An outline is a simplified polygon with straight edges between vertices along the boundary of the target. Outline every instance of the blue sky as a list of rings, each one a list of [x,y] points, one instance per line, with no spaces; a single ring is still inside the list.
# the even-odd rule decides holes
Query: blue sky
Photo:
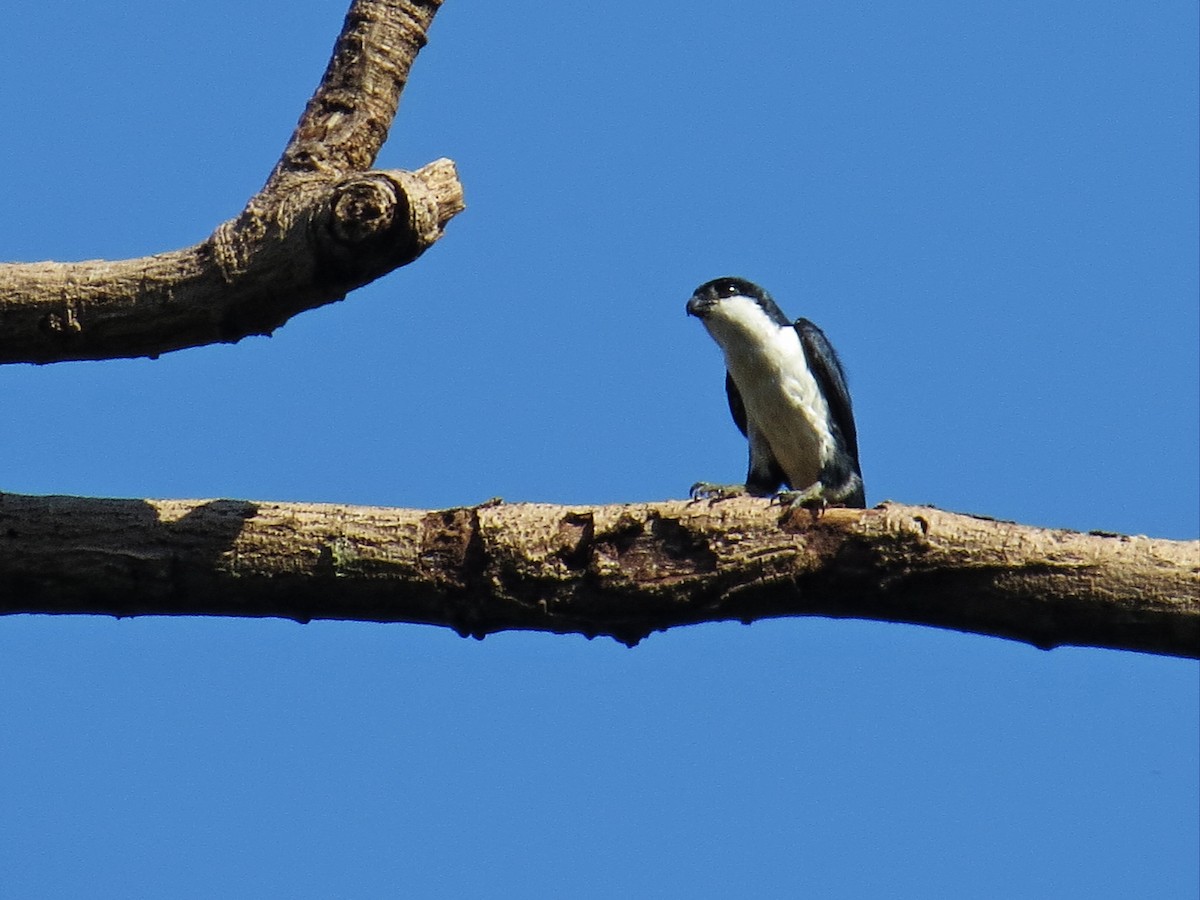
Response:
[[[148,360],[0,368],[3,490],[133,497],[223,497],[435,507],[484,501],[617,502],[681,497],[693,481],[740,479],[746,451],[724,405],[719,352],[682,306],[697,283],[731,273],[766,285],[788,314],[818,321],[842,353],[856,403],[869,502],[892,499],[1052,526],[1195,539],[1198,529],[1197,9],[1195,3],[740,3],[735,19],[718,3],[478,4],[447,0],[416,67],[380,166],[415,167],[441,155],[458,161],[469,207],[419,262],[265,337]],[[629,650],[612,642],[519,633],[472,641],[429,627],[266,621],[9,617],[0,623],[0,893],[16,897],[409,896],[1195,897],[1200,879],[1198,664],[1106,650],[1038,651],[1004,641],[905,626],[810,619],[672,630]],[[45,2],[0,13],[2,260],[125,258],[195,243],[264,181],[321,72],[345,10],[336,3],[211,0],[202,4]]]

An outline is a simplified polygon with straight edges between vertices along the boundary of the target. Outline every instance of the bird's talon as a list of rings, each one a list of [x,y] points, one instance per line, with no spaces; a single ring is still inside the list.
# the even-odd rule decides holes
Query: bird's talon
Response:
[[[815,485],[802,491],[784,491],[775,495],[772,501],[778,501],[784,509],[784,516],[788,518],[796,509],[807,509],[811,514],[814,522],[823,515],[829,504],[819,486]]]

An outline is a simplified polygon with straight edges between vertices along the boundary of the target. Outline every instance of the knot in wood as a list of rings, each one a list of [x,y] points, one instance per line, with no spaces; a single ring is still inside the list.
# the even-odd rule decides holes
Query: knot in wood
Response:
[[[331,204],[332,216],[331,230],[336,239],[349,244],[357,244],[377,238],[387,233],[398,219],[406,219],[408,215],[407,199],[388,178],[376,175],[368,175],[354,178],[337,187]]]
[[[62,312],[50,312],[42,318],[40,325],[43,332],[59,335],[79,334],[82,330],[82,326],[76,317],[72,308],[68,307]]]
[[[56,339],[72,339],[83,331],[83,326],[77,312],[77,303],[78,289],[73,280],[68,278],[64,290],[65,295],[63,305],[60,310],[50,311],[41,318],[38,324],[41,332]]]

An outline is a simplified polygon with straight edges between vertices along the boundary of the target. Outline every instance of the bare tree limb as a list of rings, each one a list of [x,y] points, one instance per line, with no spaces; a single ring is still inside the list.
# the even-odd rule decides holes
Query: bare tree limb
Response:
[[[831,510],[814,522],[806,512],[782,518],[779,507],[757,499],[577,507],[496,504],[438,511],[234,501],[143,501],[9,495],[0,495],[0,613],[268,616],[438,624],[478,637],[509,628],[610,636],[631,645],[656,630],[698,622],[814,615],[924,624],[1028,642],[1039,647],[1082,645],[1200,658],[1200,543],[1050,530],[892,503],[867,511]]]
[[[189,248],[132,260],[0,265],[0,363],[153,356],[172,350],[269,333],[298,312],[342,299],[348,291],[412,261],[439,239],[447,222],[463,208],[463,194],[452,162],[442,159],[413,172],[368,170],[386,138],[412,63],[441,0],[354,0],[325,75],[267,183],[236,219],[221,224],[206,241]]]
[[[314,173],[335,178],[370,168],[387,137],[412,65],[427,40],[426,34],[442,0],[356,0],[352,4],[324,76],[308,105],[263,192],[272,193],[282,181]]]

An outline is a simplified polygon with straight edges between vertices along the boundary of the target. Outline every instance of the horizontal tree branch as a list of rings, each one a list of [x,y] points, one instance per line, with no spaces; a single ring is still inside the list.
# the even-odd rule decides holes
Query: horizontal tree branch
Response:
[[[327,71],[267,183],[237,218],[219,225],[208,239],[192,247],[131,260],[0,264],[0,364],[145,356],[216,342],[235,342],[252,334],[268,334],[296,313],[345,298],[347,292],[410,262],[440,238],[447,222],[464,207],[462,189],[451,161],[441,159],[415,171],[367,171],[386,138],[413,61],[441,0],[354,0]]]
[[[758,499],[572,507],[498,503],[436,511],[221,500],[181,501],[109,500],[0,494],[0,613],[267,616],[437,624],[479,637],[509,628],[608,636],[632,645],[654,631],[697,622],[814,615],[924,624],[1017,640],[1045,648],[1077,644],[1200,658],[1200,543],[1052,530],[892,503],[867,511],[832,509],[816,520],[804,511],[784,516],[779,507]]]

